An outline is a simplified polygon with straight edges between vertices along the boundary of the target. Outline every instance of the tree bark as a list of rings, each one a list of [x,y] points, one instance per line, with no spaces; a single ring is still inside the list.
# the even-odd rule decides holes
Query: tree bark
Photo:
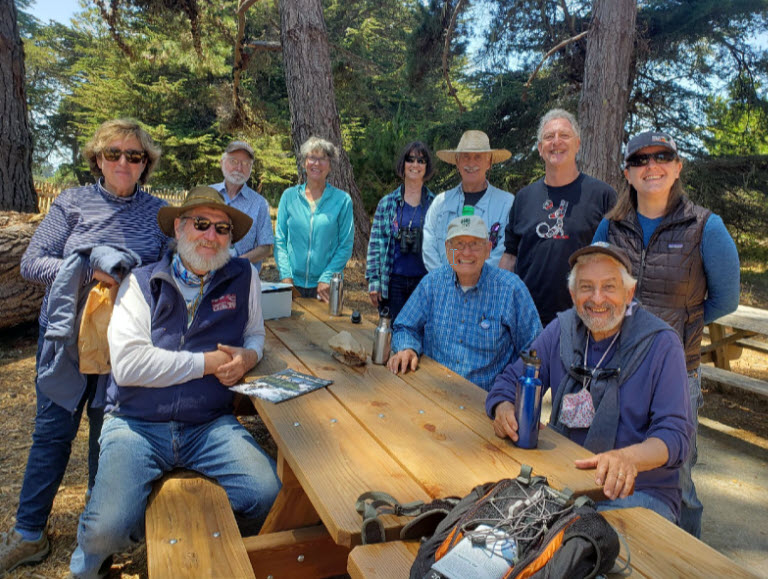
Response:
[[[286,85],[288,94],[294,151],[299,160],[299,147],[309,137],[314,135],[328,140],[339,146],[340,156],[329,176],[329,181],[335,186],[349,193],[353,201],[355,228],[355,237],[353,255],[358,258],[365,258],[370,234],[370,220],[365,210],[359,189],[355,182],[349,158],[343,146],[338,110],[335,99],[327,34],[320,0],[280,0],[281,37]],[[297,166],[300,175],[303,167]]]
[[[45,287],[25,281],[19,273],[21,259],[42,216],[6,212],[0,214],[0,312],[0,328],[8,328],[24,322],[33,322],[38,318]]]
[[[17,14],[14,0],[0,0],[0,210],[14,210],[24,212],[37,212],[37,201],[32,178],[32,139],[28,123],[26,101],[24,54],[17,23]]]
[[[637,0],[596,0],[593,4],[593,18],[588,38],[583,84],[579,105],[579,121],[582,128],[581,168],[585,173],[605,181],[619,191],[625,184],[621,172],[621,155],[629,92],[629,83],[632,73]]]

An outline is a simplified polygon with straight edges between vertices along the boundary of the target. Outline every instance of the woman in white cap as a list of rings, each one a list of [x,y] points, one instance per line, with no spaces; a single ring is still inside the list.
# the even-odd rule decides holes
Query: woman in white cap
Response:
[[[675,141],[665,132],[651,131],[639,134],[630,139],[626,148],[624,174],[630,187],[620,196],[616,206],[598,226],[594,241],[607,241],[626,250],[632,262],[634,276],[638,279],[636,296],[644,307],[670,324],[679,334],[685,349],[691,407],[695,428],[698,422],[698,410],[703,401],[700,371],[703,326],[738,308],[740,288],[740,273],[737,249],[721,218],[704,207],[696,205],[684,194],[680,176],[682,165]],[[695,487],[691,478],[691,470],[697,459],[695,431],[690,453],[680,472],[682,495],[680,527],[700,538],[702,506],[696,495]]]
[[[456,165],[462,182],[456,187],[438,195],[428,211],[424,229],[423,258],[427,270],[432,271],[448,263],[445,248],[445,243],[448,224],[457,217],[463,215],[475,215],[481,218],[488,226],[493,249],[487,263],[497,266],[504,252],[504,232],[514,198],[512,194],[492,186],[487,180],[487,174],[493,164],[500,163],[510,158],[511,154],[507,149],[492,149],[487,134],[477,130],[469,130],[463,134],[456,149],[438,151],[437,156],[445,162]]]

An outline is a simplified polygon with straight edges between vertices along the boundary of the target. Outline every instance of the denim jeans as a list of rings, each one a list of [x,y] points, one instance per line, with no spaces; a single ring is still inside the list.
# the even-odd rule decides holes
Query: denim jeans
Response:
[[[78,543],[71,559],[70,568],[74,576],[85,578],[97,577],[100,566],[111,555],[129,548],[145,538],[144,513],[153,482],[174,468],[185,468],[199,472],[217,481],[225,490],[242,531],[246,534],[254,534],[263,523],[280,487],[275,465],[233,415],[226,415],[201,425],[177,422],[153,422],[110,414],[105,418],[101,438],[100,467],[91,498],[80,518],[77,535]]]
[[[423,276],[415,277],[392,274],[388,288],[388,299],[382,300],[378,310],[380,314],[384,307],[388,307],[390,316],[393,322],[404,306],[408,299],[416,288],[421,280]]]
[[[683,530],[700,539],[702,522],[703,506],[698,498],[692,476],[692,470],[698,459],[697,444],[698,412],[703,403],[703,395],[701,389],[701,377],[700,368],[688,373],[688,382],[693,428],[693,433],[687,458],[679,470],[680,484],[682,492],[682,501],[679,525]]]
[[[91,408],[99,376],[88,374],[86,390],[74,413],[70,412],[52,401],[36,387],[37,401],[35,423],[31,446],[25,471],[16,517],[16,528],[34,534],[39,534],[45,530],[54,500],[66,470],[71,453],[72,443],[78,431],[83,411],[86,406],[89,420],[89,438],[88,461],[89,475],[88,488],[93,488],[98,466],[99,446],[98,442],[103,420],[103,408]],[[38,362],[45,328],[41,326],[37,352]]]
[[[623,499],[608,500],[597,502],[597,510],[601,511],[637,507],[644,507],[657,513],[674,524],[676,522],[676,518],[673,512],[668,505],[658,498],[646,493],[642,491],[636,491],[631,495]]]
[[[302,298],[317,298],[317,287],[306,288],[298,286],[294,286],[299,293]]]

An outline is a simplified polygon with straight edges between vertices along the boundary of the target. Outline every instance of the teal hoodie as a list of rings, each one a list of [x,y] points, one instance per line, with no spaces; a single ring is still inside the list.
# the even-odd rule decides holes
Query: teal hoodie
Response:
[[[333,273],[342,272],[352,254],[354,237],[353,208],[351,198],[347,193],[328,184],[317,203],[314,215],[305,196],[306,183],[284,190],[279,203],[275,234],[275,258],[281,279],[292,278],[295,286],[309,288],[317,286],[319,282],[329,283]]]

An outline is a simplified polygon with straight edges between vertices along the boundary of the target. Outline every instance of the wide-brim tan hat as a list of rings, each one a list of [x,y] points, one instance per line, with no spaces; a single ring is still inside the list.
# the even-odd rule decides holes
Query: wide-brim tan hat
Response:
[[[456,163],[456,155],[459,153],[492,153],[492,164],[499,163],[508,160],[511,156],[511,152],[505,149],[495,149],[491,148],[489,138],[485,132],[477,130],[469,130],[464,132],[456,149],[452,150],[440,150],[435,154],[443,161],[455,165]]]
[[[192,208],[197,207],[209,207],[226,213],[230,218],[233,224],[232,241],[237,242],[247,234],[253,222],[252,218],[246,214],[226,204],[221,194],[213,188],[205,186],[198,186],[189,190],[181,206],[177,207],[171,206],[162,207],[158,212],[157,217],[158,223],[162,231],[169,237],[175,237],[174,220]]]

